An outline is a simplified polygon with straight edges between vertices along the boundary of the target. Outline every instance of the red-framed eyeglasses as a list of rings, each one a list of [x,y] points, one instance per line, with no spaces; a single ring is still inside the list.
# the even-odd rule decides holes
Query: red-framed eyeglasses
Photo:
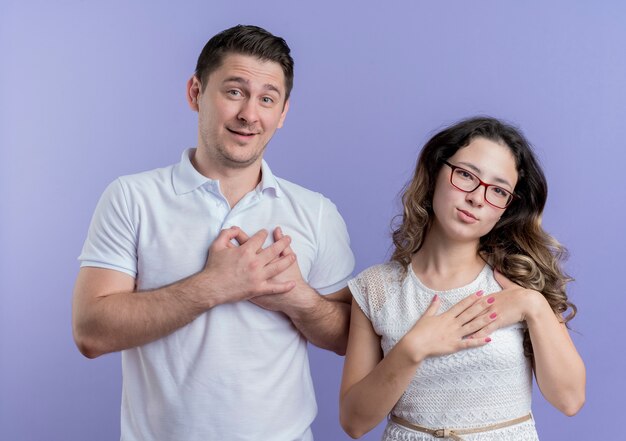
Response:
[[[510,205],[511,202],[519,196],[499,186],[486,183],[479,178],[473,173],[461,167],[455,166],[444,160],[443,163],[447,165],[451,168],[450,183],[456,188],[464,192],[471,193],[481,186],[485,187],[485,200],[491,205],[497,208],[503,209]]]

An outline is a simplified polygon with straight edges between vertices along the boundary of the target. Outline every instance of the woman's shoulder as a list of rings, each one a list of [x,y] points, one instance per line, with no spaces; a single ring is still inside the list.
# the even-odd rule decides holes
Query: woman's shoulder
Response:
[[[387,262],[371,266],[364,270],[356,276],[356,280],[366,281],[381,280],[389,281],[396,280],[400,280],[406,272],[403,265],[394,261]]]
[[[395,286],[401,285],[406,273],[405,267],[397,262],[391,261],[372,266],[364,270],[349,282],[350,287],[353,292],[358,291],[365,297],[377,296],[382,296],[386,291]]]
[[[372,314],[376,315],[386,302],[390,295],[393,296],[393,293],[399,292],[406,273],[404,266],[397,262],[392,261],[372,266],[364,270],[353,279],[349,281],[349,287],[354,298],[369,319],[372,320]]]

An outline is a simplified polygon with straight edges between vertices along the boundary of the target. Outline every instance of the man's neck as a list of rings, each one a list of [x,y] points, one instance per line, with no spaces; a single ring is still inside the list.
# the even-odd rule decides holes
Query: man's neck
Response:
[[[261,180],[261,168],[262,158],[248,166],[240,168],[227,167],[218,161],[213,161],[197,149],[191,160],[193,165],[199,173],[213,180],[218,180],[221,192],[227,200],[231,208],[235,206],[244,196],[255,188]]]

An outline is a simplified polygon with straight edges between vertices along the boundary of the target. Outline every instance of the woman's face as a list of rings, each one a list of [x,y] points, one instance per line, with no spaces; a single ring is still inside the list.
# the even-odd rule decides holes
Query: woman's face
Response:
[[[465,192],[452,185],[450,180],[452,168],[444,164],[439,172],[435,186],[433,201],[434,220],[433,226],[450,239],[458,241],[476,241],[492,229],[503,214],[506,209],[496,208],[485,200],[485,193],[486,187],[481,185],[472,192]],[[504,145],[479,137],[472,140],[468,146],[459,149],[447,162],[454,166],[461,167],[474,175],[487,184],[492,184],[513,193],[518,177],[515,160],[509,148]],[[464,175],[463,171],[456,171]]]

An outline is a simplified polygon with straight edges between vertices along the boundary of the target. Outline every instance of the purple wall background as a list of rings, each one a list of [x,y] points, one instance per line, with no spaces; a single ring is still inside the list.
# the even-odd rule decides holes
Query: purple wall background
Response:
[[[625,394],[624,313],[626,303],[619,275],[624,271],[626,95],[626,6],[620,1],[432,2],[287,2],[267,1],[215,2],[95,2],[62,0],[54,2],[2,1],[0,13],[0,440],[111,440],[119,438],[120,364],[117,353],[89,362],[73,346],[70,323],[71,292],[78,267],[77,259],[94,206],[103,188],[115,177],[177,162],[183,148],[196,144],[196,118],[184,102],[184,87],[201,47],[213,33],[237,23],[256,23],[287,39],[296,59],[296,83],[286,124],[273,140],[266,155],[276,173],[332,197],[347,221],[357,258],[357,272],[387,257],[389,221],[397,209],[396,195],[410,173],[420,145],[441,125],[472,114],[485,113],[517,122],[535,145],[549,179],[550,195],[544,226],[572,251],[567,270],[577,279],[568,290],[581,311],[573,324],[575,341],[588,367],[587,406],[574,418],[563,417],[536,393],[534,411],[542,440],[582,440],[609,437],[621,419]],[[347,440],[338,423],[337,396],[343,359],[313,348],[311,354],[320,410],[314,429],[318,440]],[[379,440],[380,428],[362,439]]]

